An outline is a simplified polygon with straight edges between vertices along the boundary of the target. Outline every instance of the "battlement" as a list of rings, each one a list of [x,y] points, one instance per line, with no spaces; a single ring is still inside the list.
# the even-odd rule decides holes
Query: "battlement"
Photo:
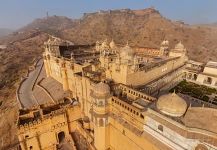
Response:
[[[23,123],[18,125],[18,129],[21,131],[27,130],[31,130],[31,129],[39,126],[42,125],[46,124],[46,121],[47,123],[50,119],[51,121],[53,117],[57,117],[57,116],[61,117],[61,115],[63,115],[62,117],[64,117],[65,111],[64,109],[61,109],[53,111],[49,114],[43,115],[43,117],[39,119],[33,118],[29,118],[25,120],[22,120],[26,122],[24,123],[23,121]],[[63,125],[65,125],[64,123]]]
[[[125,95],[128,97],[129,97],[134,101],[138,99],[138,98],[143,99],[148,103],[156,101],[156,98],[153,97],[137,90],[123,84],[118,84],[120,85],[116,86],[115,90],[119,89],[120,91],[121,89],[122,95],[122,96]]]
[[[24,128],[30,128],[34,126],[38,126],[38,125],[42,124],[48,120],[53,118],[53,117],[61,115],[66,113],[66,109],[70,108],[75,106],[70,102],[65,100],[60,100],[62,101],[58,101],[56,104],[46,103],[34,109],[28,110],[20,110],[19,118],[18,123],[18,125],[19,129]]]
[[[156,14],[160,14],[158,10],[157,10],[153,7],[151,7],[149,8],[137,10],[132,10],[128,8],[124,9],[108,10],[100,10],[97,12],[85,13],[84,12],[83,17],[87,17],[95,15],[109,14],[116,13],[127,13],[136,15],[141,16],[153,14],[155,13]]]
[[[20,131],[28,130],[35,126],[37,126],[42,124],[42,120],[38,119],[39,120],[34,120],[30,122],[23,124],[19,125],[18,128]]]

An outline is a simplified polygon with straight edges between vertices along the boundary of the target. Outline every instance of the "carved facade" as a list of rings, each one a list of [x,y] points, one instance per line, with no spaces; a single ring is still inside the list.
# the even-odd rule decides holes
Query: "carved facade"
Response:
[[[162,42],[160,49],[153,52],[148,52],[144,49],[140,50],[139,54],[128,44],[121,47],[117,46],[114,41],[109,42],[104,40],[103,42],[98,42],[94,45],[84,46],[77,46],[73,45],[53,50],[51,43],[45,43],[45,52],[43,53],[45,70],[48,77],[52,77],[63,85],[63,90],[71,92],[71,98],[76,99],[76,105],[70,102],[66,105],[62,104],[58,104],[58,112],[51,109],[49,115],[44,114],[49,107],[42,107],[20,115],[19,132],[19,139],[21,144],[21,148],[25,150],[30,148],[43,149],[55,149],[60,140],[58,136],[61,132],[65,132],[65,136],[70,137],[70,134],[77,131],[85,138],[88,144],[88,149],[93,149],[104,150],[108,149],[117,150],[130,150],[134,149],[138,150],[149,149],[147,150],[172,149],[176,150],[195,149],[199,150],[202,146],[206,150],[212,150],[217,149],[217,133],[214,127],[206,128],[201,128],[193,125],[197,124],[197,120],[194,119],[195,124],[189,124],[188,120],[192,115],[191,113],[194,109],[198,114],[201,110],[191,107],[181,98],[173,94],[158,98],[155,94],[167,89],[183,79],[187,61],[186,50],[182,44],[178,43],[174,49],[170,50],[168,41]],[[38,121],[25,123],[25,118],[29,118],[30,112],[33,112],[32,119],[36,118],[34,112],[40,114]],[[204,108],[204,112],[208,109],[213,112],[217,111],[210,108]],[[198,118],[199,123],[204,122]],[[180,104],[184,107],[179,108]],[[170,98],[173,99],[170,104]]]

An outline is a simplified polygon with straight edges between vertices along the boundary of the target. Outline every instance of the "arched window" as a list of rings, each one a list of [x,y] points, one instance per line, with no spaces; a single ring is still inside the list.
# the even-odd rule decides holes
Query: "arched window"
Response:
[[[58,133],[58,138],[60,144],[65,138],[65,133],[62,131]]]
[[[192,77],[192,74],[190,72],[187,77],[189,79],[193,78]]]
[[[100,127],[103,126],[104,122],[103,124],[103,119],[100,119],[99,121],[99,125]]]
[[[213,78],[209,77],[208,76],[207,81],[210,85],[212,83],[212,79]]]
[[[163,131],[163,126],[162,125],[158,125],[158,131],[159,129],[162,133]]]
[[[197,74],[194,74],[193,80],[194,79],[196,82],[197,78]]]
[[[201,144],[198,144],[195,149],[196,150],[208,150],[208,149],[205,145]]]
[[[98,106],[103,106],[103,101],[99,101],[98,104]]]
[[[125,130],[122,131],[123,135],[125,135]]]

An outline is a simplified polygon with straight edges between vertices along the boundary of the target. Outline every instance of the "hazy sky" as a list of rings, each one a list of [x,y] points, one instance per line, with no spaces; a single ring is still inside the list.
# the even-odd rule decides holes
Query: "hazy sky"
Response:
[[[34,19],[46,16],[46,12],[48,11],[50,15],[58,15],[65,16],[73,18],[79,18],[85,12],[92,12],[100,10],[117,9],[124,8],[137,9],[141,9],[153,6],[160,11],[162,15],[170,19],[177,20],[182,20],[186,22],[191,24],[200,23],[208,23],[217,22],[217,0],[0,0],[0,27],[9,28],[14,28],[16,29],[29,23]]]

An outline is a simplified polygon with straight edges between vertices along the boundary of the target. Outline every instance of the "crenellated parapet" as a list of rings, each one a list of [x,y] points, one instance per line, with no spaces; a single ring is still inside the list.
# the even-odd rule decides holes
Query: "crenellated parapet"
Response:
[[[29,130],[30,130],[34,127],[41,125],[42,125],[42,123],[43,121],[39,119],[37,120],[35,120],[31,122],[23,124],[24,125],[20,125],[18,126],[19,132],[23,132]]]

